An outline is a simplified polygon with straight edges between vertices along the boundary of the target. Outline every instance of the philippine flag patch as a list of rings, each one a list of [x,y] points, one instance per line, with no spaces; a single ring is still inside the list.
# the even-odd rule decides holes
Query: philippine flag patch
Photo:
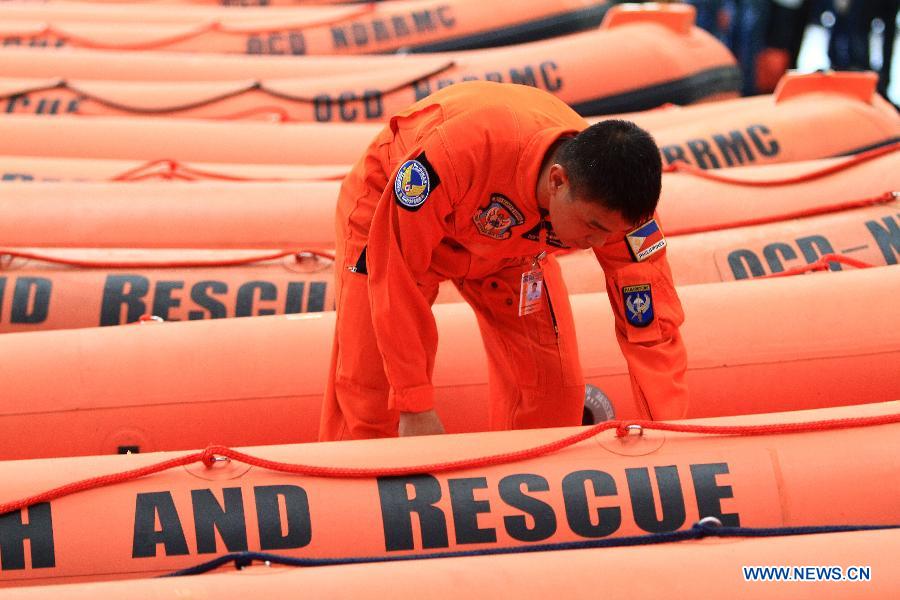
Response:
[[[626,234],[625,239],[629,249],[635,261],[640,262],[644,261],[657,252],[666,247],[666,241],[655,219],[651,219],[634,230]]]

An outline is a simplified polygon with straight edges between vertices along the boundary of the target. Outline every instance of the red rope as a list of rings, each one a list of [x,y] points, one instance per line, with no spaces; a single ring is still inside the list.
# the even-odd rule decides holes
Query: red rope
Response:
[[[821,271],[830,269],[830,263],[839,263],[861,269],[875,267],[875,265],[837,253],[831,253],[821,256],[819,259],[812,263],[791,268],[784,271],[757,277],[753,279],[761,279],[790,276],[802,274],[814,271]]]
[[[260,458],[223,446],[211,445],[204,450],[135,469],[74,482],[25,498],[0,504],[0,515],[42,502],[46,502],[79,492],[133,480],[160,472],[198,462],[210,467],[214,464],[216,457],[223,457],[268,470],[311,477],[334,478],[363,478],[389,476],[402,476],[425,473],[441,473],[510,463],[536,458],[556,452],[593,437],[606,430],[615,429],[618,437],[628,436],[630,428],[637,426],[643,429],[709,435],[753,436],[835,430],[900,423],[900,414],[885,415],[797,423],[728,426],[677,424],[644,420],[603,422],[560,439],[527,449],[481,457],[402,467],[374,468],[332,467],[287,463]]]
[[[750,180],[726,176],[713,170],[705,170],[680,160],[667,165],[663,171],[667,172],[676,172],[688,174],[704,179],[741,186],[754,187],[765,187],[800,183],[821,178],[834,173],[846,170],[863,163],[896,151],[900,148],[900,141],[856,154],[847,160],[803,174],[778,179],[758,180]]]
[[[333,252],[314,250],[298,250],[278,251],[272,253],[228,260],[186,261],[96,261],[68,259],[37,253],[5,248],[0,248],[0,256],[7,256],[26,259],[79,268],[96,269],[181,268],[226,267],[239,266],[277,259],[293,255],[297,256],[308,255],[333,261],[335,257]]]
[[[283,107],[275,105],[269,106],[260,106],[229,115],[222,116],[219,120],[244,120],[250,118],[262,116],[267,116],[271,117],[273,121],[280,123],[286,123],[292,120],[289,112]]]
[[[256,181],[278,182],[286,180],[282,178],[265,178],[233,176],[199,169],[185,165],[176,160],[170,159],[162,159],[147,162],[108,179],[115,182],[134,182],[154,178],[160,178],[168,180],[177,179],[187,181],[194,181],[200,179],[206,179],[239,182]],[[158,167],[163,167],[163,171],[153,171]]]
[[[177,180],[186,181],[209,180],[217,180],[233,182],[278,182],[289,181],[289,178],[279,177],[247,177],[232,175],[200,169],[186,165],[174,159],[160,159],[146,162],[107,179],[116,182],[136,182],[151,179]],[[307,181],[338,181],[344,178],[343,174],[300,178]]]
[[[829,205],[822,205],[810,208],[780,214],[770,215],[733,222],[682,228],[673,230],[669,229],[666,233],[670,236],[675,236],[749,226],[765,224],[787,220],[803,218],[888,203],[896,200],[900,195],[896,192],[890,191],[874,197],[857,200],[847,201]]]
[[[230,26],[218,21],[206,23],[185,32],[162,38],[145,42],[125,43],[103,43],[80,36],[55,27],[51,24],[46,25],[39,33],[27,32],[20,33],[32,37],[49,37],[54,36],[77,46],[94,49],[141,50],[155,49],[182,42],[210,33],[217,33],[237,35],[258,34],[275,32],[295,29],[300,30],[318,27],[325,27],[364,16],[375,11],[377,6],[373,3],[368,3],[360,6],[357,10],[331,18],[302,24],[301,27],[292,27],[288,24],[264,28],[248,26],[240,27]],[[15,35],[14,31],[8,35]]]

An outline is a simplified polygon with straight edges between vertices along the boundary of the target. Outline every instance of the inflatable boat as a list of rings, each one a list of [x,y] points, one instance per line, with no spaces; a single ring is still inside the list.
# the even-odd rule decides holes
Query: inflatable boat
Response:
[[[768,528],[855,525],[895,525],[900,519],[900,481],[896,477],[896,456],[900,448],[900,405],[892,403],[692,422],[646,423],[625,430],[629,422],[602,424],[592,429],[567,428],[289,446],[270,446],[234,451],[221,447],[185,454],[141,454],[1,462],[0,475],[4,481],[0,526],[5,544],[0,586],[148,577],[196,565],[230,552],[265,551],[292,558],[397,557],[587,541],[683,531],[702,518],[714,518],[725,527]],[[413,565],[420,570],[441,569],[439,561]],[[877,494],[859,481],[879,482]]]
[[[334,312],[159,323],[0,335],[0,375],[6,387],[0,403],[0,459],[112,453],[124,448],[151,451],[201,447],[211,442],[240,445],[311,441],[316,438],[334,325]],[[892,266],[754,281],[741,281],[679,287],[686,318],[682,331],[689,359],[686,381],[692,394],[688,417],[722,416],[886,401],[900,396],[900,332],[896,304],[885,300],[900,294],[900,268]],[[488,427],[486,358],[473,313],[466,304],[445,304],[434,307],[440,338],[434,377],[438,412],[449,432],[481,431]],[[615,340],[613,319],[606,293],[571,296],[587,392],[585,417],[590,421],[663,414],[665,406],[638,406],[633,397],[627,367]],[[216,310],[227,296],[209,280],[187,289],[169,282],[145,294],[136,287],[108,308],[114,311],[176,306],[196,311]],[[258,304],[254,313],[286,300],[284,296]],[[48,376],[47,349],[53,348],[52,376]]]
[[[666,102],[687,103],[736,96],[740,78],[732,55],[719,41],[693,25],[693,11],[682,5],[672,7],[630,11],[619,7],[609,12],[600,29],[538,42],[448,57],[444,63],[427,65],[399,65],[390,69],[304,78],[205,82],[129,82],[56,79],[0,79],[0,101],[7,103],[7,112],[44,115],[69,114],[96,116],[137,115],[221,119],[265,111],[280,111],[291,121],[334,122],[380,122],[431,93],[459,81],[484,80],[530,85],[554,94],[584,115],[647,109]]]

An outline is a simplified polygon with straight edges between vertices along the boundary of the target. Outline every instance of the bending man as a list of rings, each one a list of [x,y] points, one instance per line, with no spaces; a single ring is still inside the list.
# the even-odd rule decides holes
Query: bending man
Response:
[[[661,163],[657,146],[648,133],[626,121],[607,121],[590,126],[568,106],[551,95],[528,86],[470,81],[445,88],[393,117],[345,179],[337,207],[336,328],[329,383],[323,407],[320,440],[442,433],[444,429],[434,409],[434,391],[431,381],[438,335],[431,309],[440,282],[449,278],[476,312],[490,367],[490,425],[492,429],[531,428],[580,424],[585,392],[568,295],[553,253],[568,248],[592,248],[605,275],[608,294],[616,319],[616,336],[629,367],[636,404],[646,418],[678,418],[686,414],[687,392],[683,382],[686,357],[679,330],[683,315],[665,255],[665,238],[653,217],[660,192]]]

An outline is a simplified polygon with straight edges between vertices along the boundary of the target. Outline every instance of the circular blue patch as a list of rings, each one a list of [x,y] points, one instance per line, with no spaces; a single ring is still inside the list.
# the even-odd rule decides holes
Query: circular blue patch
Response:
[[[430,192],[430,180],[428,172],[423,164],[415,160],[408,160],[400,168],[395,179],[394,188],[395,197],[402,206],[412,209],[420,207],[426,200]]]

